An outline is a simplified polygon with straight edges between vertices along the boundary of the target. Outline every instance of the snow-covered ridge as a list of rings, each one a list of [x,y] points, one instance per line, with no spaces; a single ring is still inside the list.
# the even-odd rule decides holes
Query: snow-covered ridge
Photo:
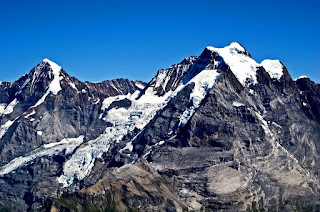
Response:
[[[230,45],[223,48],[217,48],[210,46],[206,47],[207,49],[211,51],[216,52],[222,57],[225,62],[230,68],[241,84],[245,86],[249,83],[256,84],[257,82],[257,78],[256,73],[257,69],[260,65],[254,60],[249,56],[243,53],[247,51],[239,44],[240,43],[234,42],[230,44]]]
[[[48,87],[48,89],[47,91],[51,92],[56,95],[61,89],[60,80],[61,80],[60,76],[60,72],[62,68],[62,67],[53,62],[48,59],[45,59],[42,61],[49,64],[52,71],[53,77],[53,79]]]
[[[294,80],[295,81],[299,79],[303,79],[306,78],[306,79],[310,78],[304,75],[303,75]]]
[[[50,64],[49,65],[50,67],[52,72],[53,78],[47,89],[46,93],[42,96],[34,106],[32,106],[33,108],[38,106],[44,102],[47,96],[51,93],[55,95],[57,95],[61,88],[60,82],[63,78],[60,74],[62,67],[51,61],[47,59],[45,59],[39,64],[44,63]]]
[[[2,110],[0,111],[0,115],[5,114],[5,115],[10,114],[13,112],[14,108],[19,102],[16,98],[10,102],[7,106],[3,105],[3,103],[1,108]],[[5,108],[3,107],[5,106]]]
[[[145,88],[145,84],[144,86],[143,84],[139,82],[135,82],[135,87],[136,85],[139,89],[143,90]]]
[[[272,60],[266,59],[260,64],[250,57],[246,50],[240,44],[236,42],[232,42],[230,45],[223,48],[216,48],[211,46],[205,47],[209,50],[218,53],[222,57],[225,62],[230,68],[241,84],[245,86],[251,83],[253,84],[257,84],[257,68],[263,66],[270,76],[272,78],[279,80],[283,74],[283,66],[279,60]]]
[[[278,80],[282,77],[283,73],[283,67],[282,63],[278,60],[274,60],[266,59],[261,62],[261,66],[263,66],[266,71],[267,71],[271,78],[278,79]]]

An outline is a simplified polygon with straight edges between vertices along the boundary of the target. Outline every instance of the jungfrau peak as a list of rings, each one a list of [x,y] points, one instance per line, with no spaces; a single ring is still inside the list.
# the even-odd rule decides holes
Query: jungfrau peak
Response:
[[[278,60],[267,59],[257,63],[240,43],[234,42],[224,48],[206,47],[200,56],[185,57],[180,63],[159,71],[149,83],[124,79],[109,80],[98,83],[82,82],[68,75],[62,67],[46,58],[27,74],[14,82],[0,84],[0,115],[0,210],[19,211],[101,211],[109,210],[124,211],[192,211],[264,211],[319,210],[319,189],[320,93],[320,85],[307,78],[292,80],[286,67]]]

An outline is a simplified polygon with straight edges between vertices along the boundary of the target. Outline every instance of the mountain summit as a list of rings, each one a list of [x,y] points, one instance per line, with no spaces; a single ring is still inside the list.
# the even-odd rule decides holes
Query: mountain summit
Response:
[[[12,211],[98,211],[110,210],[125,211],[139,210],[144,211],[181,211],[185,210],[230,211],[264,211],[319,210],[320,128],[320,86],[307,78],[292,80],[285,66],[278,60],[265,60],[258,64],[241,44],[234,42],[224,48],[206,47],[201,55],[188,57],[166,69],[159,70],[155,77],[148,83],[123,79],[110,80],[99,83],[82,82],[68,75],[60,66],[46,59],[41,62],[29,73],[12,83],[1,83],[0,88],[0,176],[0,209]]]

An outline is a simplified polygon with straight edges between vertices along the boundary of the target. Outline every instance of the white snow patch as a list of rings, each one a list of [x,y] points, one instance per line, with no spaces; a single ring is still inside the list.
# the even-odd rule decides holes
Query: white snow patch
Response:
[[[73,82],[69,82],[69,85],[74,89],[78,91],[77,87],[76,86]]]
[[[152,150],[151,148],[141,157],[145,159],[149,154],[150,156],[150,154]]]
[[[5,103],[1,103],[0,106],[0,114],[1,116],[4,112],[7,106],[7,104]]]
[[[282,126],[281,126],[275,122],[272,122],[272,124],[279,128],[282,128]]]
[[[156,144],[161,145],[165,143],[165,141],[160,141],[160,142]]]
[[[129,142],[127,142],[125,147],[120,150],[119,152],[121,153],[125,150],[133,151],[131,150],[133,150],[133,146],[131,141]]]
[[[142,84],[138,82],[135,82],[136,87],[137,87],[142,90],[146,87]]]
[[[100,101],[99,97],[98,100],[97,98],[93,104],[98,104]]]
[[[282,77],[283,73],[283,66],[279,60],[274,60],[266,59],[262,61],[261,64],[268,73],[270,76],[270,77],[278,80]]]
[[[305,102],[303,102],[303,106],[307,107],[309,105]]]
[[[25,118],[27,118],[37,113],[36,112],[35,110],[32,110],[32,112],[26,115]]]
[[[10,127],[19,117],[17,117],[17,118],[11,121],[12,120],[9,120],[4,124],[0,126],[0,139],[2,138]]]
[[[44,156],[50,156],[55,155],[64,150],[66,150],[66,154],[73,152],[73,150],[83,142],[83,140],[84,136],[80,136],[77,138],[72,138],[64,139],[60,142],[54,143],[52,144],[54,145],[46,144],[39,148],[22,157],[22,156],[19,157],[14,159],[7,164],[0,168],[0,175],[4,175],[9,173],[13,171],[21,166],[28,164],[36,158]],[[50,146],[50,148],[46,147]]]
[[[72,152],[75,148],[76,147],[80,145],[83,141],[84,136],[83,135],[76,138],[67,138],[63,139],[59,142],[55,142],[47,144],[45,144],[44,143],[43,148],[62,147],[65,147],[66,151],[66,154],[72,153]],[[40,131],[37,132],[41,132],[41,136],[42,134],[42,132]]]
[[[264,120],[264,119],[259,113],[254,111],[255,114],[262,123],[262,125],[261,125],[267,135],[268,134],[270,137],[272,142],[276,142],[275,143],[278,149],[281,149],[283,152],[297,163],[298,163],[298,160],[286,149],[278,142],[274,140],[273,134],[270,129],[267,123],[268,122]],[[271,123],[275,125],[277,126],[277,124],[280,128],[282,127],[274,122]]]
[[[37,131],[37,134],[40,136],[42,136],[43,132],[41,131]]]
[[[7,106],[1,115],[3,114],[7,114],[5,115],[10,114],[13,112],[14,108],[18,103],[18,100],[15,98],[12,102],[11,101],[9,105],[7,105]]]
[[[233,101],[233,106],[237,107],[244,106],[244,104],[236,101]]]
[[[82,93],[86,93],[86,90],[84,89],[81,90]]]
[[[310,78],[304,75],[303,75],[294,80],[295,81],[299,79],[308,78]]]

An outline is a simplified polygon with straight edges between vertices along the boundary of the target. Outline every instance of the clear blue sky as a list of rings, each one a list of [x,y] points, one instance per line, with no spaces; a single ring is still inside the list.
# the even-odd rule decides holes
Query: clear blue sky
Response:
[[[320,58],[320,4],[318,0],[308,0],[300,1],[292,0],[264,1],[260,0],[242,1],[186,0],[136,1],[116,0],[112,1],[56,0],[13,0],[0,2],[0,81],[13,81],[25,74],[33,67],[44,58],[48,58],[62,66],[69,74],[83,81],[86,80],[95,82],[121,77],[149,81],[159,69],[168,67],[172,64],[179,62],[185,57],[193,55],[199,55],[206,46],[223,47],[233,41],[239,41],[259,63],[266,58],[279,59],[286,65],[293,78],[303,75],[307,75],[315,81],[320,82],[320,70],[319,66]]]

